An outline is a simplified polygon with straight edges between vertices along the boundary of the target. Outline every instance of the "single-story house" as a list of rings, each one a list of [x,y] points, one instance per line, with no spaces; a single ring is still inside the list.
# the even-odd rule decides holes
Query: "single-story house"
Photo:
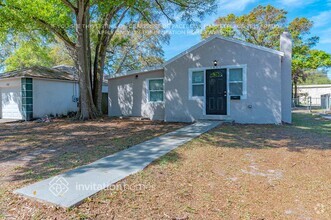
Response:
[[[32,120],[32,119],[45,117],[45,115],[66,115],[70,112],[76,112],[78,107],[79,93],[78,78],[74,71],[74,68],[63,66],[59,66],[52,68],[50,68],[39,66],[32,67],[0,74],[0,96],[1,100],[0,113],[0,118],[7,119]],[[104,84],[103,89],[104,92],[108,92],[108,86]]]
[[[6,119],[15,119],[30,120],[34,118],[40,118],[46,115],[66,114],[72,111],[77,111],[78,91],[78,85],[75,75],[65,72],[45,67],[38,66],[0,74],[1,112],[1,118]]]
[[[109,116],[132,116],[147,117],[153,120],[162,120],[170,122],[192,122],[198,120],[233,120],[239,123],[279,124],[283,122],[291,123],[291,70],[292,42],[289,33],[285,32],[280,37],[280,51],[217,35],[212,36],[208,38],[166,62],[162,65],[124,73],[112,76],[108,81],[109,89]]]
[[[322,84],[318,85],[298,85],[298,94],[300,98],[300,102],[302,100],[306,100],[308,97],[311,102],[312,105],[319,106],[321,105],[321,100],[323,95],[331,94],[331,84]]]

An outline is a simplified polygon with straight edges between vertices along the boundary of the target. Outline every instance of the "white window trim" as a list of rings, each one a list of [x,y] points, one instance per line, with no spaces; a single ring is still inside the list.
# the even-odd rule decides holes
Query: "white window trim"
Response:
[[[233,67],[233,66],[228,67],[229,74],[228,75],[229,79],[228,77],[228,85],[229,87],[231,83],[242,83],[243,85],[243,92],[242,90],[243,94],[239,97],[241,97],[241,99],[247,99],[247,65],[240,65],[236,66]],[[243,69],[243,80],[241,81],[230,81],[230,69],[237,69],[239,68]],[[230,95],[230,97],[233,96],[237,96],[235,95]]]
[[[206,74],[206,68],[190,68],[189,71],[189,100],[203,100],[205,97],[205,86],[206,82],[205,84]],[[194,85],[203,85],[204,89],[204,95],[202,96],[195,96],[191,95],[193,94],[193,82],[192,80],[193,72],[197,72],[199,71],[203,71],[204,82],[202,83],[198,83],[200,84],[195,83]]]
[[[146,80],[146,85],[147,99],[147,103],[164,103],[165,97],[165,89],[164,78],[149,78],[147,79]],[[163,91],[162,89],[163,95],[163,101],[150,101],[150,93],[149,84],[150,80],[163,80]],[[155,91],[162,91],[160,90],[152,90]]]
[[[236,68],[242,68],[243,70],[243,82],[244,80],[243,87],[243,96],[241,96],[241,100],[247,99],[247,64],[243,64],[239,65],[240,64],[236,65],[220,66],[193,68],[189,68],[189,80],[188,84],[189,90],[188,88],[189,94],[189,100],[198,100],[202,102],[203,104],[203,115],[206,116],[210,117],[212,116],[206,114],[206,102],[205,104],[206,96],[206,70],[213,69],[226,69],[227,77],[227,94],[231,94],[230,93],[229,76],[230,72],[229,69]],[[202,97],[192,97],[192,72],[194,71],[204,71],[204,96]],[[220,115],[221,118],[222,117],[226,116],[226,117],[230,116],[231,102],[232,101],[238,101],[236,100],[231,100],[231,96],[227,95],[227,115]],[[219,117],[219,116],[214,116],[211,117]]]
[[[201,100],[205,99],[206,91],[206,70],[213,69],[227,69],[227,94],[229,94],[230,94],[230,89],[229,91],[230,85],[230,69],[235,69],[242,68],[243,70],[243,82],[242,80],[243,86],[243,95],[241,96],[241,100],[247,99],[247,64],[244,64],[240,65],[235,65],[221,66],[211,67],[191,68],[189,70],[189,81],[188,85],[189,89],[189,100]],[[193,96],[192,93],[193,93],[192,88],[193,87],[192,80],[192,73],[198,71],[204,71],[204,96]],[[230,99],[231,101],[231,96],[229,95]]]

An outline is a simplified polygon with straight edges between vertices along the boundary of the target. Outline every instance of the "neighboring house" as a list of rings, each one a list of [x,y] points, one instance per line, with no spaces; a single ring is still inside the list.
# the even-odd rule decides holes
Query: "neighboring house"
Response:
[[[298,94],[300,98],[300,100],[304,100],[308,98],[311,102],[312,105],[320,106],[321,104],[321,98],[324,94],[325,95],[331,94],[331,84],[322,84],[318,85],[298,85]]]
[[[37,118],[45,117],[45,115],[67,115],[68,113],[77,111],[79,96],[78,78],[75,72],[74,68],[61,66],[51,68],[36,66],[35,67],[27,68],[20,70],[0,74],[0,96],[1,100],[0,113],[0,118],[7,119],[14,119],[31,120]],[[107,93],[108,87],[105,83],[103,86],[103,92]],[[105,106],[109,105],[106,98],[106,102]],[[70,72],[68,68],[72,68]]]
[[[72,74],[54,69],[43,67],[33,67],[24,69],[0,74],[1,112],[1,118],[6,119],[15,119],[30,120],[34,118],[40,118],[50,114],[55,115],[66,114],[72,111],[77,111],[78,91],[77,77]]]
[[[136,116],[147,117],[153,120],[159,120],[183,122],[192,122],[198,120],[211,119],[218,120],[227,119],[234,120],[239,123],[279,123],[284,122],[291,123],[291,63],[292,43],[289,33],[283,33],[280,39],[281,51],[279,51],[237,40],[223,37],[218,35],[212,36],[171,59],[161,66],[148,68],[142,70],[116,75],[109,79],[109,116]]]

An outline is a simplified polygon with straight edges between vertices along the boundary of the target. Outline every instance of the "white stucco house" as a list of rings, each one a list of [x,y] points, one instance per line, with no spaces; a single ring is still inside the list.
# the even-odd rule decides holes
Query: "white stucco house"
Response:
[[[58,66],[51,68],[39,66],[32,67],[0,74],[0,97],[1,101],[0,112],[0,118],[5,119],[31,120],[33,119],[45,117],[45,115],[66,115],[70,112],[76,112],[78,108],[79,93],[78,78],[74,67],[66,66]],[[102,112],[107,112],[108,100],[108,85],[104,82],[102,88],[104,107]]]
[[[331,94],[331,84],[322,84],[318,85],[298,85],[298,93],[301,101],[302,100],[309,98],[312,105],[319,106],[321,105],[322,96],[328,95]]]
[[[119,74],[111,77],[108,82],[109,88],[109,116],[134,116],[147,117],[153,120],[161,120],[175,122],[190,122],[209,119],[216,120],[228,119],[240,123],[279,124],[283,122],[291,123],[291,69],[292,43],[289,33],[283,33],[280,37],[280,51],[217,35],[212,36],[171,59],[160,66]]]
[[[55,115],[66,114],[69,112],[77,111],[78,90],[77,77],[73,74],[55,69],[38,66],[0,74],[0,83],[1,103],[0,114],[2,119],[13,119],[30,120],[34,118],[40,118],[50,114]]]

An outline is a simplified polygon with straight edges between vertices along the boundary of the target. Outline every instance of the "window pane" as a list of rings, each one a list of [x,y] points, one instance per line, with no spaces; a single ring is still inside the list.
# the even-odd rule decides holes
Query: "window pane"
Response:
[[[149,80],[149,90],[163,90],[163,79],[156,79],[154,80]]]
[[[243,95],[243,83],[230,83],[230,95],[238,96],[241,95],[239,96]]]
[[[163,92],[161,91],[151,91],[150,94],[150,101],[153,102],[159,101],[163,101]]]
[[[198,71],[196,72],[192,72],[192,83],[204,83],[204,72],[202,71]]]
[[[192,90],[192,96],[204,96],[204,85],[193,85]]]
[[[229,72],[230,76],[230,81],[243,81],[243,70],[242,68],[238,68],[236,69],[232,69],[228,70],[231,72]]]

